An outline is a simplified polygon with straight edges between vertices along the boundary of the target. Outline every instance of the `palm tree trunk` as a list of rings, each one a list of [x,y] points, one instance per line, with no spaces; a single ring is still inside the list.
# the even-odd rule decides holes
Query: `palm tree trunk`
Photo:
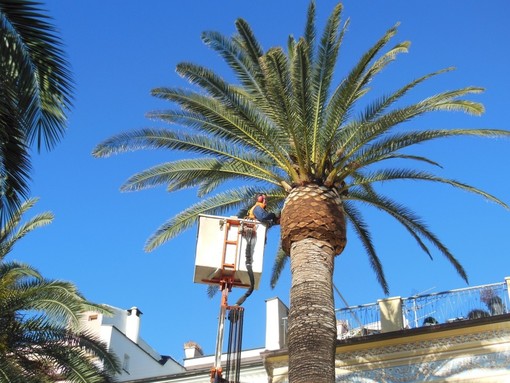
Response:
[[[292,282],[290,298],[289,329],[289,382],[294,383],[302,382],[313,383],[333,383],[335,379],[335,357],[336,323],[332,284],[332,278],[335,256],[343,251],[346,243],[346,234],[345,219],[342,202],[337,190],[313,184],[294,187],[287,198],[281,216],[281,233],[283,250],[290,255]]]
[[[328,243],[315,239],[305,239],[292,244],[290,257],[291,263],[292,284],[290,295],[289,334],[289,383],[333,383],[335,379],[335,366],[336,319],[334,311],[334,302],[332,280],[335,253],[333,249]]]

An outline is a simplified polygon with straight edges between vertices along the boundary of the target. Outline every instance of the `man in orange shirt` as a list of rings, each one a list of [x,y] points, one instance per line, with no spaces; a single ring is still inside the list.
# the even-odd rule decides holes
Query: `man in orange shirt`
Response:
[[[248,219],[255,219],[270,226],[277,224],[279,224],[279,217],[276,216],[275,213],[269,212],[266,211],[267,202],[266,201],[267,197],[263,193],[257,197],[257,201],[253,207],[249,209],[248,214]]]

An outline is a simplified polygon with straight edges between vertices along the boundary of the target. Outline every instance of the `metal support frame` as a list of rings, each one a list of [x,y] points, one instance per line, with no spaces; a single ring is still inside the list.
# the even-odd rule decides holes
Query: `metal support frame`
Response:
[[[221,299],[218,323],[217,337],[216,339],[215,358],[214,365],[211,371],[211,383],[218,383],[223,381],[222,374],[221,358],[223,345],[225,323],[226,313],[228,306],[228,295],[231,290],[233,286],[232,278],[225,278],[220,281]]]

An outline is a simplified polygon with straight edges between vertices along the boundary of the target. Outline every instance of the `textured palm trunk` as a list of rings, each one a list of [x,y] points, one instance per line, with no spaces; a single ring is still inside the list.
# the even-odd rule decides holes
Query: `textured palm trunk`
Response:
[[[346,243],[344,215],[340,198],[336,190],[314,185],[307,185],[293,189],[288,197],[281,216],[282,246],[291,259],[292,286],[291,284],[288,342],[289,356],[289,383],[333,383],[335,379],[335,360],[336,322],[332,284],[332,277],[334,266],[334,257],[342,251]]]
[[[323,383],[331,383],[335,381],[335,370],[334,366],[335,356],[336,324],[332,284],[332,276],[334,260],[334,251],[327,243],[313,239],[305,239],[292,244],[291,252],[291,262],[292,284],[290,296],[289,330],[288,335],[289,363],[289,382],[293,383],[304,382]]]

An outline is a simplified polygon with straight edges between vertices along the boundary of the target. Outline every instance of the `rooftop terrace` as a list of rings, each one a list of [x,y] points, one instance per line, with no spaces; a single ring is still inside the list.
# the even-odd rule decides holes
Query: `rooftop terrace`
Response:
[[[338,339],[345,339],[360,336],[365,336],[379,333],[468,320],[504,314],[509,312],[510,277],[503,282],[429,294],[417,295],[405,298],[397,297],[379,300],[375,303],[347,307],[336,310]]]

